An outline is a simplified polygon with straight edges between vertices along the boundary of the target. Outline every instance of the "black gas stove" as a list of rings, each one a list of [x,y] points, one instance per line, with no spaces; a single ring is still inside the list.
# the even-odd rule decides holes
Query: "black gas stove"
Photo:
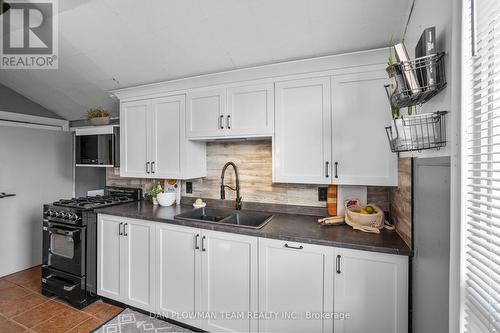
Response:
[[[103,196],[86,197],[60,200],[43,206],[43,255],[42,278],[42,293],[48,296],[54,295],[64,298],[72,305],[78,308],[83,308],[97,299],[97,215],[94,210],[99,208],[142,200],[142,190],[134,188],[106,187]]]

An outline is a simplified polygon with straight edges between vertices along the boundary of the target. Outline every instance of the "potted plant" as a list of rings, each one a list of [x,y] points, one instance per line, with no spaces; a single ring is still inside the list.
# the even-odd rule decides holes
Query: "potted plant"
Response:
[[[110,121],[109,112],[99,107],[94,107],[96,108],[92,108],[87,111],[87,116],[91,124],[98,126],[101,125],[108,125]]]
[[[154,206],[158,205],[158,201],[157,198],[158,194],[162,193],[163,191],[163,189],[159,185],[151,188],[146,194],[149,199],[150,197],[152,201]]]

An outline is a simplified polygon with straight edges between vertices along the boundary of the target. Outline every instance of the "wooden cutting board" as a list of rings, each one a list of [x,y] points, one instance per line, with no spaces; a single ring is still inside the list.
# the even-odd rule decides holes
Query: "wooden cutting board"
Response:
[[[337,214],[337,185],[328,185],[327,194],[327,203],[326,203],[328,215],[331,216],[336,216]]]

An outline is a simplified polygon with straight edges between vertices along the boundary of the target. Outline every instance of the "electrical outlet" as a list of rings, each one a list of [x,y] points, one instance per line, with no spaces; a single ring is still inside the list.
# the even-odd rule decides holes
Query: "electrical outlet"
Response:
[[[191,194],[193,193],[193,189],[192,182],[186,182],[186,193]]]
[[[326,202],[327,200],[327,187],[319,187],[318,190],[318,201]]]

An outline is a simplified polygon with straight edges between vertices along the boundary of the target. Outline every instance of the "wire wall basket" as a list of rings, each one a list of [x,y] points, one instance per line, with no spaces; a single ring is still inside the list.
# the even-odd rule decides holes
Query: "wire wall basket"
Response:
[[[446,146],[446,130],[445,115],[449,112],[445,111],[437,111],[437,112],[403,116],[394,120],[394,126],[390,127],[386,127],[386,131],[392,153],[419,151],[430,149],[439,149]]]
[[[412,106],[420,105],[428,101],[446,87],[445,63],[444,60],[445,52],[418,58],[413,60],[400,62],[388,67],[387,72],[391,80],[391,84],[385,87],[392,104],[395,108],[402,108]]]

